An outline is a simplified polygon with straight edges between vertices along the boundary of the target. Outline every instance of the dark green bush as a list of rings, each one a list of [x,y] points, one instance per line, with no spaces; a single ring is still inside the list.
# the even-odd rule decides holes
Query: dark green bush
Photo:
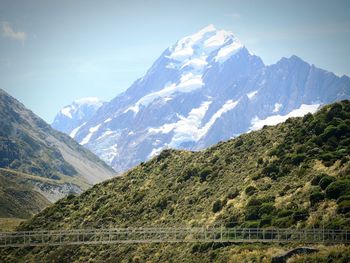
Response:
[[[259,206],[263,203],[262,202],[260,199],[256,198],[251,198],[247,203],[247,207],[252,206]]]
[[[336,179],[333,177],[329,176],[325,176],[320,180],[319,185],[321,188],[323,190],[327,188],[327,186],[334,182]]]
[[[315,191],[310,194],[310,200],[311,206],[313,206],[319,202],[323,201],[325,198],[325,194],[319,191]]]
[[[275,161],[269,164],[265,167],[264,167],[262,171],[263,175],[269,177],[273,179],[276,179],[278,176],[280,172],[279,164]]]
[[[326,121],[329,122],[333,120],[334,118],[339,117],[341,116],[342,110],[342,105],[339,103],[334,103],[328,111],[326,115]]]
[[[291,155],[291,161],[293,165],[298,165],[306,158],[306,154],[304,153],[301,153],[297,154]]]
[[[169,157],[171,155],[172,151],[171,149],[166,149],[162,151],[156,158],[156,159],[158,162]]]
[[[237,226],[238,222],[238,220],[236,216],[232,215],[228,217],[225,221],[225,227],[228,227],[229,228]]]
[[[294,213],[292,212],[294,211],[290,210],[282,209],[284,210],[280,210],[277,215],[277,216],[281,218],[283,217],[287,217],[292,215]]]
[[[310,113],[306,113],[308,114],[304,115],[303,120],[302,118],[303,122],[303,123],[310,122],[314,119],[313,115]]]
[[[333,125],[330,125],[326,127],[324,131],[321,135],[322,140],[325,142],[330,138],[334,136],[336,136],[337,132],[337,128]]]
[[[270,226],[272,222],[272,216],[270,215],[264,215],[260,221],[259,227],[263,227]]]
[[[248,228],[257,228],[259,227],[259,223],[261,223],[257,220],[253,221],[246,221],[243,225],[243,227]]]
[[[273,225],[277,227],[285,228],[289,227],[293,224],[293,220],[291,216],[286,216],[288,217],[277,218],[273,219],[272,224]]]
[[[350,200],[350,195],[344,195],[342,196],[337,199],[337,203],[339,204],[341,202],[345,200]]]
[[[344,195],[349,195],[350,193],[350,180],[337,180],[339,181],[332,182],[326,189],[325,194],[326,192],[326,197],[330,199],[336,199]]]
[[[243,139],[242,138],[238,138],[236,141],[235,146],[236,148],[242,145],[243,143]]]
[[[183,172],[182,172],[180,176],[179,181],[186,181],[197,174],[197,169],[192,167],[189,167],[185,168]]]
[[[245,190],[245,193],[249,196],[253,195],[257,190],[256,187],[252,186],[248,186]]]
[[[251,207],[246,207],[245,214],[245,220],[256,220],[260,218],[259,213],[259,206],[249,206]]]
[[[236,189],[234,189],[234,190],[228,193],[227,196],[228,199],[233,199],[239,195],[239,191]]]
[[[338,205],[337,212],[340,213],[344,214],[350,212],[350,200],[345,200],[341,202]]]
[[[200,180],[201,182],[206,181],[207,177],[212,173],[212,170],[209,168],[204,168],[200,173]]]
[[[223,205],[221,200],[216,200],[213,204],[212,209],[213,213],[217,213],[218,212],[222,209]]]
[[[343,122],[341,122],[337,127],[337,133],[338,137],[347,136],[350,132],[350,127],[346,124]]]
[[[274,205],[272,204],[274,203],[263,203],[262,205],[261,203],[259,210],[259,214],[260,216],[265,215],[270,215],[275,209]]]
[[[322,174],[319,174],[314,177],[313,178],[311,181],[311,185],[315,186],[318,185],[319,185],[320,181],[323,177],[328,176],[328,175],[324,173],[320,173]]]
[[[301,221],[307,219],[309,215],[309,212],[307,210],[303,209],[299,210],[298,210],[294,212],[292,218],[293,216],[293,220],[297,221]]]

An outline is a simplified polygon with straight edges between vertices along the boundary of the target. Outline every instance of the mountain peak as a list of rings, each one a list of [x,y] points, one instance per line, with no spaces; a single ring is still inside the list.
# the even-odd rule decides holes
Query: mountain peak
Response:
[[[202,33],[203,34],[208,32],[212,32],[217,30],[213,24],[209,24],[209,25],[201,29],[198,33]]]
[[[72,137],[72,131],[78,126],[80,126],[88,121],[97,111],[105,102],[96,97],[86,97],[75,100],[71,104],[66,106],[62,108],[58,114],[56,115],[52,125],[53,128],[71,135]]]
[[[290,64],[291,63],[297,63],[310,64],[308,63],[299,57],[295,55],[291,55],[289,58],[285,57],[282,57],[276,64],[286,63]]]
[[[218,30],[211,24],[191,35],[185,37],[179,40],[176,44],[169,48],[170,54],[168,57],[175,61],[184,62],[195,58],[197,59],[206,60],[207,57],[215,52],[216,52],[218,57],[214,58],[216,62],[223,62],[229,57],[235,53],[243,47],[243,45],[238,38],[237,39],[231,31],[222,30]]]
[[[84,98],[80,98],[74,101],[73,103],[79,105],[84,105],[82,104],[89,105],[97,105],[101,106],[103,103],[104,102],[100,99],[96,97],[82,97]]]

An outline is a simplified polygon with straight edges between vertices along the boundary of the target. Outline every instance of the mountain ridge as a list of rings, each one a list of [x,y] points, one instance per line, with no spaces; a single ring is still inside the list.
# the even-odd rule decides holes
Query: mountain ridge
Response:
[[[0,167],[26,174],[26,180],[28,184],[51,201],[55,201],[71,192],[80,193],[92,185],[105,179],[113,177],[115,175],[113,170],[89,151],[85,149],[68,136],[51,128],[51,126],[38,117],[17,100],[4,91],[0,89],[0,163]],[[51,180],[49,184],[40,178],[47,178]]]
[[[300,116],[309,112],[315,112],[318,106],[344,99],[350,98],[350,79],[346,77],[339,77],[334,74],[311,65],[295,55],[288,58],[282,58],[273,65],[265,65],[260,57],[254,55],[230,32],[216,29],[211,25],[198,32],[181,39],[164,51],[142,78],[137,79],[128,89],[104,105],[82,126],[77,129],[74,139],[88,148],[109,164],[118,172],[122,172],[167,148],[198,150],[246,132],[250,131],[257,121],[263,126],[263,121],[282,121],[288,118],[289,114]]]

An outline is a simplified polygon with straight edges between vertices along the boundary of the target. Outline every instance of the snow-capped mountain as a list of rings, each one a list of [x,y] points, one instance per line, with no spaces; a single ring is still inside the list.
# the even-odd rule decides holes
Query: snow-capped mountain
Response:
[[[60,110],[60,112],[56,115],[54,120],[52,124],[52,127],[59,131],[64,132],[68,134],[72,137],[74,137],[77,130],[88,121],[105,102],[95,97],[87,97],[76,100],[71,104],[66,106]]]
[[[74,138],[110,164],[116,171],[121,172],[169,147],[196,150],[203,148],[245,132],[280,122],[290,117],[303,115],[308,112],[315,112],[320,105],[350,97],[350,79],[346,76],[340,77],[311,65],[297,57],[283,58],[275,64],[266,66],[258,56],[254,55],[230,32],[216,29],[211,25],[194,34],[183,38],[165,50],[143,77],[135,81],[129,89],[101,107],[95,115],[82,126],[75,126]]]

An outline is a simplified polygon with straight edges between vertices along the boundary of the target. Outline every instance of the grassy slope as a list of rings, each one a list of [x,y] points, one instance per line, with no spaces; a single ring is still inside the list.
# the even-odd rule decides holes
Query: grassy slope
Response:
[[[0,218],[0,231],[12,231],[16,229],[25,219],[17,218]]]
[[[121,177],[107,181],[93,187],[78,197],[69,196],[50,207],[21,226],[20,229],[86,228],[90,227],[129,226],[190,226],[217,225],[250,227],[254,226],[265,227],[273,226],[284,227],[317,227],[321,225],[334,228],[349,228],[350,162],[350,101],[344,101],[324,108],[314,116],[308,115],[303,118],[289,119],[284,123],[274,127],[266,127],[259,131],[242,135],[237,138],[197,153],[183,151],[167,150],[151,160],[136,167]],[[187,244],[177,245],[163,245],[134,245],[89,247],[81,246],[77,247],[41,248],[22,250],[7,251],[3,257],[9,260],[17,253],[33,261],[39,259],[56,261],[60,258],[85,262],[97,260],[131,262],[151,260],[153,262],[189,262],[234,261],[248,257],[263,263],[282,248],[265,246],[256,246],[198,245]],[[338,253],[342,258],[350,255],[347,247],[343,247],[334,252],[325,251],[324,258],[329,254]]]
[[[7,218],[7,222],[11,218],[18,218],[25,219],[29,218],[35,214],[39,212],[49,205],[50,203],[45,197],[36,191],[29,185],[18,183],[18,181],[3,175],[3,171],[0,171],[0,218]]]

